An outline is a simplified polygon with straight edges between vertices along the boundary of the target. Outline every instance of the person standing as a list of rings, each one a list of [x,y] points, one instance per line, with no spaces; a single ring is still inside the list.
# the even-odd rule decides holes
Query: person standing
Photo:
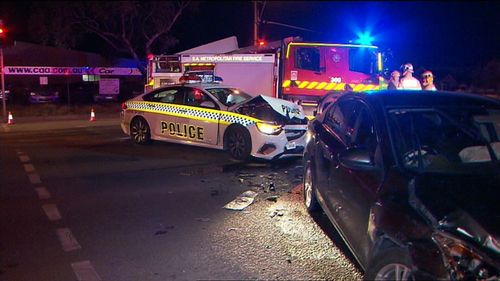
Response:
[[[400,83],[401,89],[406,90],[422,90],[422,88],[419,80],[414,77],[413,76],[413,65],[409,63],[407,63],[402,66],[403,76],[400,80]]]
[[[436,91],[438,91],[437,90],[433,82],[434,76],[433,78],[433,74],[431,71],[427,70],[422,73],[422,80],[423,90]]]
[[[400,72],[396,70],[395,70],[391,73],[391,77],[389,80],[387,88],[389,90],[396,90],[401,89],[400,80]]]

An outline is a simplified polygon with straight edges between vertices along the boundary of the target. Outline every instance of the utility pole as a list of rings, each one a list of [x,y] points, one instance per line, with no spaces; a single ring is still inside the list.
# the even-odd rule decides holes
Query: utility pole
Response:
[[[259,31],[258,33],[259,24],[260,20],[259,15],[257,4],[258,1],[253,1],[254,15],[254,37],[253,35],[254,46],[258,45],[259,37]]]
[[[4,59],[3,50],[3,46],[4,45],[0,46],[0,65],[1,77],[1,81],[2,101],[2,114],[4,122],[6,119],[7,121],[6,102],[5,81],[4,78]]]
[[[3,24],[3,20],[1,18],[0,20],[0,59],[1,83],[2,103],[2,111],[3,121],[7,120],[6,103],[5,80],[4,79],[4,57],[3,50],[6,40],[6,31]]]

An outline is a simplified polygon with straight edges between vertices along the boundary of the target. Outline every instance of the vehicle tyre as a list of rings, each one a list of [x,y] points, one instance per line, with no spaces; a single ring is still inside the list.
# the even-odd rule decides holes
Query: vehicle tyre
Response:
[[[318,212],[320,210],[320,206],[317,200],[315,187],[314,172],[313,164],[308,160],[304,170],[304,180],[303,184],[304,190],[304,202],[308,211],[312,213]]]
[[[140,117],[137,117],[132,120],[130,128],[130,132],[131,138],[135,143],[140,144],[147,144],[151,142],[151,133],[150,128],[147,122],[144,118]]]
[[[365,273],[364,280],[396,280],[400,281],[411,280],[415,280],[415,279],[412,273],[412,263],[407,251],[401,248],[391,248],[386,250],[385,250],[378,255],[373,258],[371,263],[368,267]]]
[[[236,126],[229,128],[225,140],[225,146],[231,157],[237,160],[247,160],[250,156],[252,146],[250,134],[246,128],[239,126]]]

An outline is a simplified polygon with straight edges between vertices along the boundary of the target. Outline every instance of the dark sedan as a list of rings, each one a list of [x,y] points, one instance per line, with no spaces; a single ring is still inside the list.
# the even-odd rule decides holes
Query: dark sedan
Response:
[[[402,91],[382,91],[382,92],[346,94],[330,105],[309,124],[306,149],[304,155],[304,196],[306,206],[311,213],[322,208],[360,265],[365,271],[365,279],[390,280],[499,280],[500,254],[500,101],[473,95],[442,92]]]

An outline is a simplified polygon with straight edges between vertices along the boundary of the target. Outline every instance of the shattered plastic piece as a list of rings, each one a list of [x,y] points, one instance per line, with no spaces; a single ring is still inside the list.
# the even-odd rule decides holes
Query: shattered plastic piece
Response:
[[[275,187],[274,182],[270,182],[269,186],[269,190],[271,191],[275,191],[276,190]]]
[[[193,174],[189,173],[183,173],[185,172],[179,174],[182,176],[190,176]]]
[[[239,177],[246,178],[252,178],[256,176],[255,174],[248,174],[243,173],[239,174]]]
[[[279,196],[273,195],[274,196],[270,196],[266,198],[266,200],[274,202],[277,202],[278,198],[279,198]]]
[[[255,198],[258,194],[258,193],[251,190],[248,190],[243,193],[237,197],[237,198],[230,202],[226,204],[223,208],[231,210],[236,210],[240,211],[252,204]]]
[[[244,182],[244,179],[243,178],[239,178],[239,182],[242,183]]]

